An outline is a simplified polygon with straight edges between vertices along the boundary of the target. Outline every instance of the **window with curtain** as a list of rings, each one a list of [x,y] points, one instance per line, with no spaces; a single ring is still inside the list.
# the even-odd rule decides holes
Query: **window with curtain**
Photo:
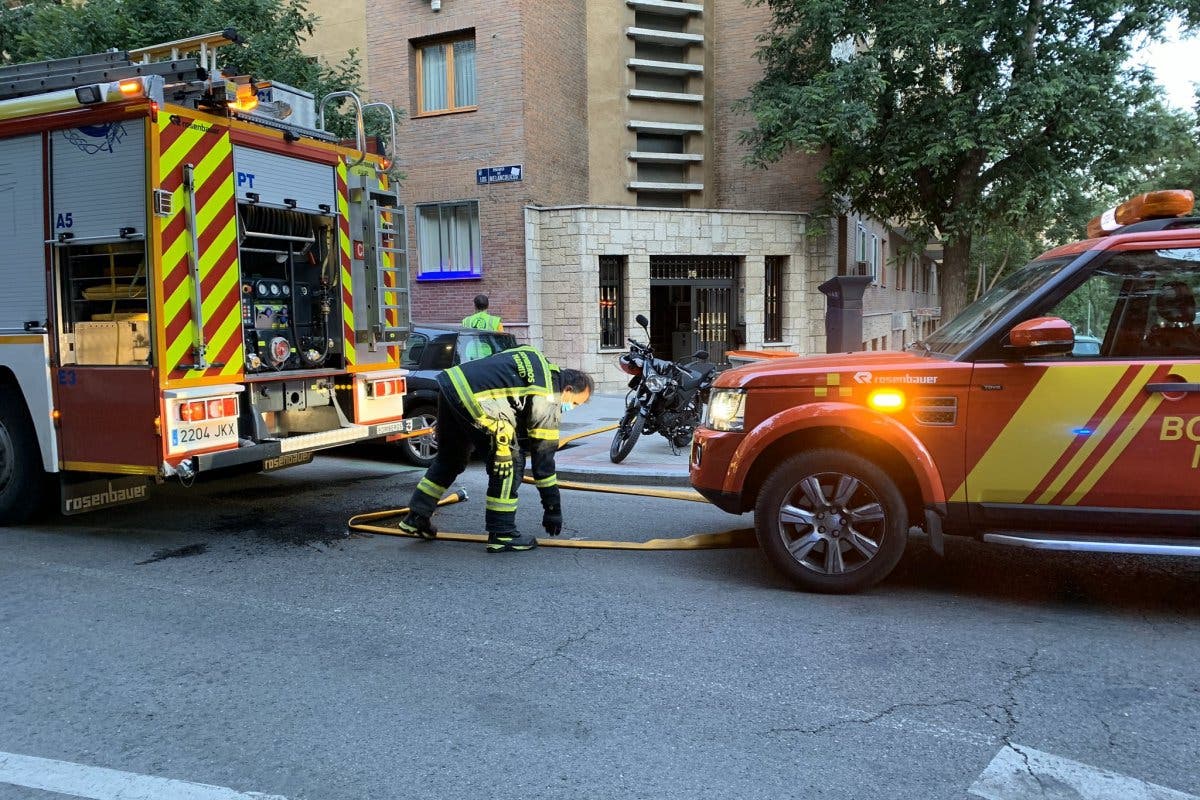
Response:
[[[432,114],[473,109],[477,106],[477,87],[475,63],[475,42],[473,33],[465,37],[415,45],[417,60],[418,114]]]
[[[764,289],[765,311],[765,329],[764,342],[774,343],[783,341],[783,274],[788,258],[784,256],[767,256],[765,260],[765,284]]]
[[[418,279],[431,280],[482,277],[482,264],[478,201],[465,202],[417,205]]]

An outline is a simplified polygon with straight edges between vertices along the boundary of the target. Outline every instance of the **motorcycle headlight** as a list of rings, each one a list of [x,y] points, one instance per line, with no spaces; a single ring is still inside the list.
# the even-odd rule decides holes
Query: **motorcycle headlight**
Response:
[[[741,389],[715,389],[712,393],[706,411],[704,424],[714,430],[732,432],[744,430],[745,391]]]
[[[665,376],[656,374],[646,377],[645,382],[646,388],[652,392],[659,392],[666,388],[668,380]]]

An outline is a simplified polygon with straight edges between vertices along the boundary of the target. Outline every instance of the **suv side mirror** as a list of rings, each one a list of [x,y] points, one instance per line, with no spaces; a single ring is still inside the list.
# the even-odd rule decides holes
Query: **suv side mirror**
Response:
[[[1075,337],[1074,330],[1070,323],[1058,317],[1039,317],[1020,323],[1012,328],[1009,334],[1009,346],[1025,355],[1040,356],[1067,355],[1075,348]]]

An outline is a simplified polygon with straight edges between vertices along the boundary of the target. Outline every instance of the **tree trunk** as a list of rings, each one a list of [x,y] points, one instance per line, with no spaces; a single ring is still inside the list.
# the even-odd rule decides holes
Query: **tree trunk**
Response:
[[[946,243],[941,267],[938,274],[941,309],[941,323],[944,324],[958,314],[969,303],[969,291],[967,282],[971,241],[970,235],[963,235]]]

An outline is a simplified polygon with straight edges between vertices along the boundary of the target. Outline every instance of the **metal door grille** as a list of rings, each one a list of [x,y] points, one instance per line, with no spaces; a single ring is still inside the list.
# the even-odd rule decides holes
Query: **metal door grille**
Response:
[[[735,282],[739,258],[727,256],[650,256],[650,279],[652,284],[658,284],[712,282],[725,283],[731,288]]]
[[[712,361],[722,363],[726,361],[726,351],[733,348],[734,326],[736,321],[737,279],[740,258],[731,256],[652,256],[650,260],[650,281],[652,286],[690,286],[690,303],[694,340],[699,348],[707,350]]]

